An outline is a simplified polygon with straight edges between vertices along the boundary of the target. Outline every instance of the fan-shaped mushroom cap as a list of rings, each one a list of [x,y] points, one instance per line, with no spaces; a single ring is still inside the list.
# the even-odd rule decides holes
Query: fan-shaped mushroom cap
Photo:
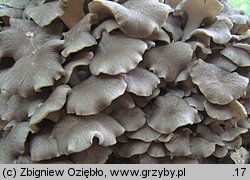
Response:
[[[233,14],[227,17],[232,21],[232,22],[234,25],[231,31],[232,33],[237,34],[242,34],[247,31],[250,27],[250,20],[249,16],[240,14]]]
[[[197,110],[189,105],[185,100],[179,97],[172,94],[166,94],[165,96],[161,96],[157,97],[155,102],[154,103],[154,107],[152,111],[152,113],[148,120],[148,125],[154,129],[155,130],[161,133],[167,134],[172,132],[179,127],[189,124],[193,124],[195,121],[197,113]]]
[[[221,146],[216,146],[216,148],[213,154],[212,154],[214,157],[221,158],[225,157],[228,153],[228,149],[224,146],[223,147]]]
[[[112,112],[110,115],[126,129],[126,131],[135,131],[142,127],[146,122],[146,116],[144,112],[138,107],[135,107],[131,109],[122,109]]]
[[[43,4],[40,5],[32,8],[30,8],[26,11],[26,15],[30,18],[31,18],[41,27],[43,27],[49,25],[54,20],[58,17],[62,16],[65,12],[65,10],[62,4],[61,0],[57,0],[59,1],[54,1]]]
[[[82,82],[76,86],[72,88],[72,91],[68,98],[67,105],[67,112],[70,113],[74,113],[78,115],[89,115],[96,114],[101,111],[103,110],[110,105],[113,100],[124,94],[124,93],[126,89],[127,85],[123,79],[122,76],[108,76],[102,75],[104,76],[95,77],[97,76],[92,76]]]
[[[248,118],[247,118],[237,121],[237,126],[248,129],[250,129],[250,119]]]
[[[80,21],[67,32],[63,34],[65,42],[64,46],[64,50],[61,52],[64,57],[68,57],[69,55],[70,54],[78,51],[86,47],[90,47],[97,44],[96,39],[90,34],[90,30],[92,23],[92,22],[95,17],[95,15],[91,13],[89,13]]]
[[[200,0],[183,0],[182,2],[178,4],[175,10],[176,15],[177,14],[180,14],[183,10],[187,15],[187,22],[184,31],[183,40],[186,40],[189,33],[200,26],[205,19],[210,21],[214,21],[217,15],[222,11],[223,7],[223,5],[217,0],[208,0],[204,1]]]
[[[144,126],[136,131],[132,132],[127,132],[126,135],[128,137],[131,139],[136,139],[141,140],[145,142],[151,142],[157,139],[161,136],[161,134],[154,130],[146,124]]]
[[[112,31],[119,28],[119,26],[116,22],[115,20],[107,20],[103,22],[92,31],[92,35],[97,39],[101,38],[104,31],[105,32],[108,34]]]
[[[0,80],[0,88],[3,93],[18,94],[23,97],[27,97],[35,93],[41,91],[41,88],[50,86],[54,84],[54,80],[58,80],[65,72],[61,65],[62,61],[60,55],[57,51],[61,48],[63,44],[63,40],[52,40],[45,43],[39,48],[35,49],[29,54],[28,54],[17,61],[12,68],[11,68],[6,72],[1,75]]]
[[[192,152],[190,156],[192,157],[201,158],[207,157],[211,155],[212,155],[215,150],[215,144],[207,141],[201,138],[194,137],[193,139],[192,137],[190,142],[191,152]]]
[[[13,161],[16,157],[17,156],[23,153],[24,153],[25,147],[25,142],[30,130],[28,123],[29,122],[19,122],[11,121],[10,123],[5,126],[5,130],[10,129],[11,129],[7,136],[5,137],[1,137],[0,144],[0,164],[12,163]]]
[[[31,8],[29,8],[26,12],[26,13],[28,17],[33,19],[39,26],[43,27],[48,25],[54,20],[59,17],[61,18],[66,25],[70,28],[72,27],[80,21],[84,15],[83,8],[84,0],[57,0],[55,1],[50,2]]]
[[[68,115],[64,118],[59,121],[55,126],[52,131],[52,137],[56,139],[58,145],[58,149],[61,154],[68,154],[76,152],[80,152],[90,147],[93,143],[93,139],[96,137],[99,141],[99,145],[106,146],[110,146],[116,144],[116,137],[122,135],[125,130],[119,123],[109,116],[102,113],[90,116],[84,116]]]
[[[147,48],[147,44],[143,41],[138,39],[132,38],[130,38],[120,33],[116,34],[108,34],[104,32],[101,40],[97,47],[96,53],[89,66],[90,70],[93,75],[98,75],[101,73],[112,75],[118,75],[116,74],[126,73],[131,70],[136,68],[136,67],[142,59],[142,55]],[[122,44],[119,42],[123,42]]]
[[[207,41],[209,45],[210,43],[210,38],[217,44],[224,44],[230,41],[231,37],[230,29],[234,26],[233,25],[229,19],[225,17],[220,17],[215,23],[210,26],[202,28],[199,28],[192,31],[189,36],[194,36],[198,38],[201,41],[207,44]]]
[[[234,139],[235,140],[229,141],[224,141],[224,142],[226,146],[229,150],[232,150],[240,148],[240,147],[242,144],[242,138],[239,136]]]
[[[239,101],[235,100],[234,100],[229,103],[230,104],[225,105],[221,105],[213,104],[207,101],[206,100],[204,104],[206,112],[209,116],[215,119],[221,120],[225,120],[233,118],[238,120],[243,119],[247,117],[247,113],[244,107]]]
[[[222,140],[227,141],[232,141],[241,134],[248,132],[248,129],[244,128],[236,127],[232,127],[232,128],[225,130],[220,136]]]
[[[248,51],[246,52],[250,52],[250,44],[246,43],[237,42],[239,43],[234,43],[233,45],[234,47],[242,49]]]
[[[168,14],[171,10],[170,6],[162,3],[158,2],[158,0],[150,0],[146,1],[142,0],[138,0],[128,1],[122,4],[122,5],[115,2],[108,1],[102,0],[93,0],[89,5],[89,11],[93,13],[97,13],[99,18],[104,18],[110,15],[114,16],[114,17],[120,28],[124,33],[132,37],[147,37],[156,32],[160,30],[168,16]]]
[[[163,143],[160,143],[152,142],[147,151],[147,154],[151,156],[152,157],[158,157],[156,158],[164,157],[170,154],[165,147]]]
[[[245,94],[246,92],[247,85],[249,80],[246,78],[236,73],[231,73],[223,70],[212,64],[207,63],[200,59],[199,59],[196,64],[192,67],[190,74],[192,78],[193,83],[197,84],[199,88],[204,95],[206,99],[212,103],[222,105],[228,104],[230,102],[239,98]],[[213,84],[213,86],[210,85]],[[203,80],[206,79],[205,81]]]
[[[240,48],[230,46],[226,48],[220,52],[223,55],[229,59],[234,63],[241,67],[249,67],[250,65],[250,54],[244,50]]]
[[[60,86],[59,86],[54,90],[46,101],[41,105],[39,107],[32,116],[30,120],[30,127],[34,130],[36,130],[36,124],[37,124],[43,120],[48,114],[52,112],[59,111],[64,105],[65,104],[67,95],[70,93],[71,88],[67,85],[62,85]]]
[[[129,142],[121,145],[116,148],[118,149],[116,149],[118,153],[121,157],[126,157],[126,158],[145,153],[148,149],[151,143],[138,140],[130,140]]]
[[[127,84],[127,88],[126,91],[129,92],[136,94],[138,96],[151,96],[155,88],[156,89],[158,84],[160,84],[160,81],[158,77],[154,74],[145,69],[138,67],[130,71],[126,74],[124,78]]]
[[[149,70],[154,72],[158,77],[163,78],[167,81],[170,82],[175,80],[179,72],[184,69],[191,63],[191,59],[193,55],[193,50],[192,50],[190,45],[186,43],[182,42],[174,42],[167,45],[160,46],[153,48],[146,52],[144,56],[142,57],[144,58],[142,66],[148,68]]]

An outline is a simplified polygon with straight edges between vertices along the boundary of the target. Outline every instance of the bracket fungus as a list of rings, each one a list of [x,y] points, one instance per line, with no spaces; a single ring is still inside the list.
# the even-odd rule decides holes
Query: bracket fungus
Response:
[[[249,163],[250,105],[250,33],[249,16],[233,8],[227,0],[57,0],[6,0],[0,7],[0,156],[0,163],[80,163],[166,163],[170,164],[181,163]]]

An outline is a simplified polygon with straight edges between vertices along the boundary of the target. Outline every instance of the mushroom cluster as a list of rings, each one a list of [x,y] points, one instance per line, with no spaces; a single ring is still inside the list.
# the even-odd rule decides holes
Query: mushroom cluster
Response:
[[[0,163],[204,163],[247,163],[249,158],[250,100],[250,16],[236,10],[225,0],[63,0],[7,0],[0,7],[0,91]]]

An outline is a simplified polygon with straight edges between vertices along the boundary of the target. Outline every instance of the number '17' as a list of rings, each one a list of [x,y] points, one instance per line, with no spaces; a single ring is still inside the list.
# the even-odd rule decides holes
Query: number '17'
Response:
[[[235,169],[236,175],[237,176],[244,176],[244,174],[246,170],[246,168],[237,168]]]

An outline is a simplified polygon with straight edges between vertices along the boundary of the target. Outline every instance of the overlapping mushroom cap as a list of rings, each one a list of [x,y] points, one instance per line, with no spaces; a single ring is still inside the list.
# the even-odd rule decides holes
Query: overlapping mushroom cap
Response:
[[[234,73],[230,73],[221,69],[214,65],[207,63],[200,59],[197,62],[192,68],[191,72],[190,73],[193,82],[198,85],[199,88],[204,95],[208,100],[209,101],[215,104],[217,104],[224,105],[229,103],[233,100],[235,100],[245,95],[246,93],[246,89],[249,81],[247,77],[242,76],[235,72]],[[206,79],[206,81],[203,80]]]
[[[156,0],[146,0],[148,1],[140,0],[131,0],[121,4],[114,2],[102,0],[94,0],[89,4],[89,8],[90,12],[98,14],[98,18],[104,18],[111,15],[114,17],[120,28],[124,33],[132,37],[147,37],[154,33],[159,31],[162,26],[167,18],[168,14],[171,10],[170,6],[161,3]]]

